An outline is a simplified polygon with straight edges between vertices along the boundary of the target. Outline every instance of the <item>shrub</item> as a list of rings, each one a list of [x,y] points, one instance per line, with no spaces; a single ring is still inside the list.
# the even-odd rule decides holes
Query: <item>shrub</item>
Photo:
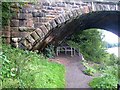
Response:
[[[96,88],[96,90],[99,88],[100,89],[104,90],[108,89],[112,90],[116,90],[118,82],[118,79],[114,77],[115,76],[108,74],[106,74],[100,77],[94,78],[89,84],[92,88]]]
[[[2,79],[2,88],[60,88],[64,87],[65,83],[64,79],[64,75],[65,71],[63,65],[58,64],[56,63],[50,62],[46,59],[42,56],[44,55],[38,55],[37,53],[30,51],[25,51],[15,48],[13,48],[10,46],[3,45],[2,50],[3,48],[2,54],[0,54],[0,61],[1,61],[3,66],[5,66],[1,69],[0,70],[0,74],[2,74],[2,78],[1,76],[0,79]]]
[[[94,74],[95,72],[96,74],[96,70],[90,67],[87,67],[83,72],[88,75],[93,76]]]

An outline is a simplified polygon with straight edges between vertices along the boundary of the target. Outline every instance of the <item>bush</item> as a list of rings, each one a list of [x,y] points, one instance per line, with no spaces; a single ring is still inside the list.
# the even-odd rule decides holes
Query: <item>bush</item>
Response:
[[[61,65],[56,63],[50,62],[46,59],[42,56],[44,55],[38,55],[37,53],[30,51],[25,51],[15,48],[13,48],[10,46],[3,45],[2,50],[3,48],[3,50],[0,55],[0,60],[3,64],[4,67],[0,70],[0,74],[2,74],[0,78],[2,81],[2,88],[60,88],[64,87],[65,83],[64,76],[65,71],[63,65]]]
[[[89,84],[92,88],[96,88],[96,90],[99,88],[100,89],[104,90],[108,89],[112,90],[116,90],[118,82],[118,79],[114,77],[115,76],[108,74],[106,74],[100,77],[94,78]]]
[[[53,58],[55,55],[54,46],[52,45],[48,45],[43,51],[44,56],[48,58]]]
[[[96,73],[96,70],[90,67],[87,67],[86,70],[82,71],[86,74],[91,76],[95,75],[93,74]]]

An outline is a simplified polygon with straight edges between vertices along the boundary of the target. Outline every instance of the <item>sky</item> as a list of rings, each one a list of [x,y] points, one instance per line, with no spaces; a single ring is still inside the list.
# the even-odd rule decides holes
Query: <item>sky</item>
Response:
[[[106,37],[102,40],[104,40],[110,43],[118,43],[118,41],[120,42],[120,38],[118,36],[111,32],[104,30],[102,30],[102,31],[105,36]],[[119,39],[119,40],[118,40],[118,39]]]

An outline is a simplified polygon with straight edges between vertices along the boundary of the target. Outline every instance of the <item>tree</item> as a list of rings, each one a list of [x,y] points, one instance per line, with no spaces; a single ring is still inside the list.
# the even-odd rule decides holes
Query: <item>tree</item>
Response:
[[[86,30],[75,33],[68,41],[68,44],[73,46],[74,47],[78,49],[80,49],[80,51],[83,55],[86,60],[94,61],[98,63],[104,60],[104,57],[106,57],[105,45],[104,44],[102,41],[103,37],[104,39],[104,35],[102,35],[102,33],[96,29],[88,29],[90,30]]]

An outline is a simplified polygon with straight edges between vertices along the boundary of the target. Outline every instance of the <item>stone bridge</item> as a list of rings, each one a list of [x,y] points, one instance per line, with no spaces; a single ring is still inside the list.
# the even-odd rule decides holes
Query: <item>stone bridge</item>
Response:
[[[15,46],[23,49],[32,50],[41,50],[45,48],[49,43],[56,44],[61,43],[61,41],[75,32],[79,30],[83,30],[91,28],[99,28],[107,30],[112,32],[120,36],[119,32],[118,32],[120,24],[119,20],[118,22],[120,15],[120,4],[117,2],[56,2],[52,3],[44,2],[43,3],[39,3],[35,4],[30,3],[20,9],[14,17],[13,15],[9,28],[8,26],[3,28],[3,36],[7,38],[9,43],[10,43]],[[12,10],[16,10],[16,6],[12,6],[11,8]]]

